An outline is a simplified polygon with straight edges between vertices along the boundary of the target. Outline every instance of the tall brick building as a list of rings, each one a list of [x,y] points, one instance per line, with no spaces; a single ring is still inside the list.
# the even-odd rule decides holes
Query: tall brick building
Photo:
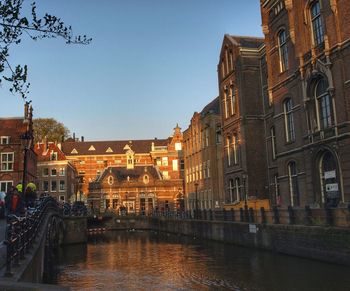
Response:
[[[266,127],[268,146],[268,166],[269,184],[272,202],[285,206],[289,205],[296,206],[312,205],[316,207],[326,205],[336,206],[350,201],[350,27],[349,23],[350,11],[350,2],[346,0],[311,0],[307,1],[293,0],[261,0],[262,25],[265,36],[267,69],[268,73],[268,87],[266,115]]]
[[[232,205],[246,200],[253,196],[263,198],[268,196],[267,188],[265,135],[264,126],[263,85],[266,79],[261,73],[262,62],[264,53],[264,40],[260,38],[225,35],[223,41],[218,68],[219,89],[222,121],[223,153],[223,176],[225,195],[225,205]]]
[[[113,172],[113,179],[123,181],[125,177],[122,180],[119,175],[120,171],[130,172],[129,177],[137,176],[142,180],[143,175],[141,175],[139,169],[147,169],[153,172],[148,166],[152,166],[159,175],[159,179],[163,181],[169,181],[164,184],[170,185],[167,199],[164,198],[163,204],[167,200],[170,208],[173,209],[179,196],[183,195],[183,169],[182,146],[182,135],[180,127],[176,126],[173,135],[167,139],[139,140],[117,141],[67,141],[62,144],[62,149],[67,159],[73,163],[76,168],[81,179],[81,194],[84,199],[88,201],[89,205],[97,208],[104,209],[108,207],[119,206],[125,199],[125,192],[134,193],[128,196],[130,210],[139,211],[140,201],[135,201],[140,199],[142,190],[135,190],[134,178],[132,183],[125,183],[131,188],[127,190],[123,189],[123,193],[117,192],[113,192],[113,198],[109,194],[109,186],[106,194],[103,185],[103,180],[106,175],[107,168]],[[89,183],[98,182],[102,182],[98,191],[104,195],[96,197],[96,183],[89,188]],[[118,199],[118,205],[113,204],[113,199]],[[93,192],[90,200],[90,198],[89,189]],[[157,191],[153,189],[153,194],[157,195]],[[113,184],[117,189],[120,185]],[[154,177],[150,174],[149,178]]]
[[[24,170],[24,164],[26,164],[25,179],[25,183],[34,182],[36,181],[36,169],[37,157],[34,151],[33,146],[32,121],[32,107],[26,103],[25,107],[24,118],[0,118],[0,161],[1,165],[0,170],[0,191],[7,192],[10,186],[15,186],[18,184],[23,182]],[[24,163],[24,153],[26,150],[26,163]]]
[[[184,132],[184,149],[185,171],[185,192],[187,205],[187,209],[192,210],[197,209],[209,209],[223,207],[224,199],[223,195],[222,164],[222,149],[221,126],[220,105],[219,96],[202,109],[200,113],[196,112],[194,113],[189,126]]]

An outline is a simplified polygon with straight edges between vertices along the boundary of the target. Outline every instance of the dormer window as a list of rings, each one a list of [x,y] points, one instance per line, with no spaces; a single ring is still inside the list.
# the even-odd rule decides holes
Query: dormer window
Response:
[[[143,178],[143,182],[146,184],[150,183],[149,182],[149,176],[148,175],[144,175]]]
[[[320,1],[316,1],[311,5],[310,10],[311,20],[312,26],[312,30],[313,36],[314,46],[318,46],[324,42],[324,30],[322,21],[321,12]]]
[[[10,142],[10,136],[1,136],[0,140],[0,144],[5,145],[9,144]]]
[[[58,157],[58,156],[57,152],[52,152],[50,158],[51,161],[57,161]]]

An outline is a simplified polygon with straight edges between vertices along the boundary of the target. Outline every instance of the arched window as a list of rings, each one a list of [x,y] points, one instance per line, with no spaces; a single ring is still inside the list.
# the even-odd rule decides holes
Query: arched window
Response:
[[[293,161],[288,164],[288,172],[289,186],[290,202],[291,206],[299,206],[300,204],[300,196],[298,182],[298,177],[296,163]]]
[[[321,157],[319,163],[319,169],[321,192],[321,202],[325,204],[330,207],[336,207],[341,199],[341,192],[339,175],[337,169],[337,164],[335,159],[332,153],[327,150]]]
[[[236,98],[234,85],[233,87],[231,84],[230,88],[230,92],[231,108],[231,115],[234,115],[236,112]]]
[[[310,7],[310,13],[312,26],[312,30],[314,45],[318,46],[324,42],[324,31],[321,14],[321,10],[320,1],[314,1]]]
[[[333,120],[332,112],[332,108],[331,99],[328,90],[328,85],[325,79],[323,78],[317,81],[314,91],[318,120],[318,125],[319,129],[324,129],[330,127],[332,124],[332,118]]]
[[[238,164],[238,141],[237,134],[233,134],[232,139],[231,147],[233,148],[231,150],[232,158],[231,160],[233,164]]]
[[[295,130],[294,125],[293,110],[293,106],[292,99],[288,98],[288,99],[284,101],[284,117],[285,123],[286,141],[289,142],[294,141],[295,139]]]
[[[225,148],[226,146],[227,162],[227,166],[231,166],[231,155],[230,142],[230,138],[229,135],[226,139],[226,143]]]
[[[279,32],[278,37],[279,56],[280,60],[280,71],[283,72],[288,69],[288,51],[287,42],[286,31],[283,29]]]
[[[234,184],[235,190],[234,188],[235,196],[235,201],[239,202],[241,199],[241,191],[240,191],[241,189],[240,182],[239,178],[235,178],[235,186]]]
[[[234,181],[235,180],[231,179],[229,181],[228,193],[229,191],[229,203],[233,203],[234,199]]]

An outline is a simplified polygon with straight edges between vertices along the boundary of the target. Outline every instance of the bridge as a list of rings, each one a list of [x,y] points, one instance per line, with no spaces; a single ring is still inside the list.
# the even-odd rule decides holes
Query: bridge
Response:
[[[61,244],[65,243],[86,242],[86,217],[66,217],[62,215],[62,209],[54,198],[50,197],[44,197],[32,211],[23,217],[10,216],[7,220],[2,220],[0,224],[0,289],[13,290],[34,290],[68,290],[59,286],[39,284],[49,273],[50,260],[52,253]]]

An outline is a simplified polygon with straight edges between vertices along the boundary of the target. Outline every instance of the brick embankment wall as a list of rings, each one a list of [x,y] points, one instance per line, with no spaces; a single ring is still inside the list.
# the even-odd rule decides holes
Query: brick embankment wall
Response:
[[[160,231],[181,234],[194,237],[213,240],[245,246],[269,250],[290,255],[319,260],[334,263],[350,265],[350,229],[346,228],[311,226],[289,225],[277,225],[254,224],[234,222],[181,220],[173,220],[158,218],[154,218],[149,220],[152,229]]]

